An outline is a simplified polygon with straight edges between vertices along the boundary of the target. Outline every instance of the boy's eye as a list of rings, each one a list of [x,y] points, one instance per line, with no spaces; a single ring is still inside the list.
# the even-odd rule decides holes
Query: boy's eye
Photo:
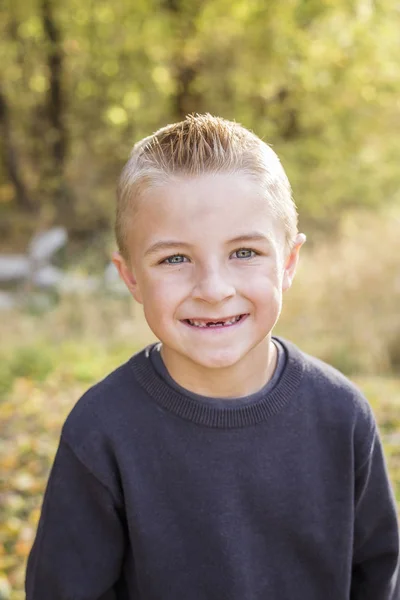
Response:
[[[257,252],[251,249],[246,248],[242,248],[233,252],[233,257],[241,259],[248,259],[252,258],[258,254]],[[172,265],[181,264],[188,261],[188,258],[183,255],[177,254],[168,257],[162,260],[160,264],[167,264]]]
[[[245,259],[254,257],[257,253],[253,250],[244,248],[241,248],[234,252],[234,256],[235,254],[237,258]]]
[[[168,257],[162,261],[162,263],[169,264],[180,264],[186,261],[187,259],[185,256],[177,254],[178,255],[175,255]]]

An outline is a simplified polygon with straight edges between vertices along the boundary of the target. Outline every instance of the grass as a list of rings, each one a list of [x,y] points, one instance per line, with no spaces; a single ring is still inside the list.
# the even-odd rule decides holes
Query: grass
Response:
[[[384,446],[384,450],[388,465],[391,479],[395,492],[398,507],[399,517],[400,515],[400,378],[388,377],[369,376],[359,377],[355,376],[352,379],[363,391],[372,407],[379,426]]]

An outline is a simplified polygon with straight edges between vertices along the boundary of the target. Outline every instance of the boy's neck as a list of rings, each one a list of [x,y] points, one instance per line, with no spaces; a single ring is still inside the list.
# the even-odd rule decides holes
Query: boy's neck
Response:
[[[208,397],[221,398],[231,398],[244,397],[257,392],[269,382],[275,370],[277,361],[277,350],[269,335],[241,361],[239,365],[234,364],[231,368],[219,369],[202,368],[198,365],[184,360],[181,356],[177,357],[162,345],[161,354],[165,365],[170,375],[178,385],[193,393]]]

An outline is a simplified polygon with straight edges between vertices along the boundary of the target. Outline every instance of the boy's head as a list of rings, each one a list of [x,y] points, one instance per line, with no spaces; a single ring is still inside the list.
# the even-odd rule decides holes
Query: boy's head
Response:
[[[240,125],[207,115],[187,117],[183,122],[166,127],[135,145],[119,182],[116,230],[119,252],[114,255],[114,263],[133,296],[141,303],[149,326],[163,343],[163,357],[172,375],[187,373],[191,382],[211,371],[238,376],[240,364],[247,376],[265,368],[271,333],[280,313],[283,292],[290,287],[296,268],[299,251],[305,237],[297,232],[297,216],[288,180],[276,155],[270,147]]]

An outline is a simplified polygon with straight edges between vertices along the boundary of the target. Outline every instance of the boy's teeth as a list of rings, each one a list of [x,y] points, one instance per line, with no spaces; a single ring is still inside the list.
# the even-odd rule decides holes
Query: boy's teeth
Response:
[[[228,320],[214,321],[204,322],[206,321],[200,321],[188,319],[188,322],[193,326],[206,328],[207,327],[220,327],[222,326],[234,324],[236,322],[240,319],[240,315]]]

